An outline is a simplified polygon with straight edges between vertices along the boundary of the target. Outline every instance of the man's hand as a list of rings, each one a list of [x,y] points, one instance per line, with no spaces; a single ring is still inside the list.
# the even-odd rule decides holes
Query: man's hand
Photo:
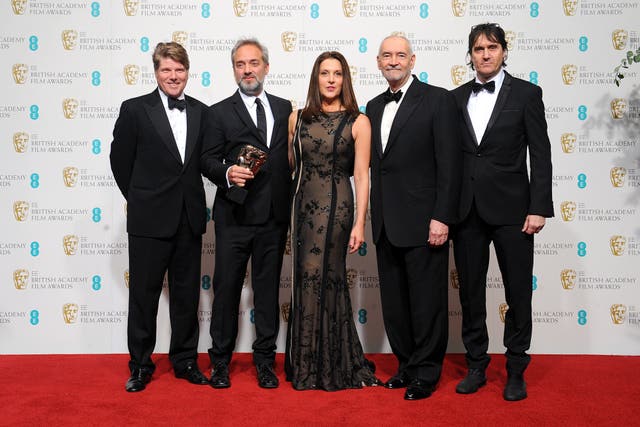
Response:
[[[546,221],[544,217],[537,215],[527,215],[523,227],[521,231],[530,234],[534,234],[540,232],[544,226]]]
[[[428,243],[432,246],[440,246],[447,242],[449,229],[447,225],[437,220],[432,219],[430,223],[429,230],[429,236]]]
[[[228,179],[230,183],[239,187],[244,187],[247,181],[254,178],[254,176],[250,169],[243,166],[233,165],[228,169],[227,174]]]

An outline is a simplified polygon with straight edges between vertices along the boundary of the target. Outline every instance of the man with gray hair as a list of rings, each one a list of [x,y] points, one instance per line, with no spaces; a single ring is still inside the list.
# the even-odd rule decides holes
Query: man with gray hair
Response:
[[[214,298],[210,331],[213,343],[209,353],[213,368],[211,386],[215,388],[230,388],[229,367],[238,332],[238,309],[249,258],[251,258],[251,282],[254,300],[253,322],[256,330],[256,338],[253,344],[253,355],[259,385],[264,388],[276,388],[280,384],[273,368],[279,325],[279,283],[289,219],[291,177],[288,159],[287,130],[288,117],[292,110],[290,101],[266,93],[263,89],[264,80],[269,70],[268,50],[255,39],[240,39],[231,52],[232,67],[239,89],[230,97],[210,107],[211,132],[203,147],[202,162],[203,174],[217,186],[213,212],[217,245],[213,283]]]
[[[445,89],[423,83],[411,74],[416,58],[406,37],[398,32],[382,40],[377,59],[378,66],[389,85],[387,91],[371,100],[365,109],[372,126],[371,179],[371,222],[377,257],[384,324],[392,350],[399,363],[398,372],[385,383],[386,388],[407,388],[404,397],[407,401],[429,398],[439,381],[448,338],[448,292],[449,226],[455,221],[459,194],[461,153],[455,102],[453,96]]]

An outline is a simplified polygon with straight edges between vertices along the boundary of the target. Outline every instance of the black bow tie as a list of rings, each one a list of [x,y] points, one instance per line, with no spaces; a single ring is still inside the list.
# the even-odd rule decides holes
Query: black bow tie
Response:
[[[168,97],[168,106],[170,110],[176,108],[180,111],[183,111],[186,107],[186,101],[183,99],[177,99],[172,97]]]
[[[385,104],[394,101],[397,103],[401,100],[402,92],[403,91],[399,90],[393,94],[389,89],[384,93],[383,97],[384,97]]]
[[[472,86],[472,90],[474,93],[478,93],[484,89],[488,92],[490,93],[494,93],[495,89],[495,81],[490,81],[488,82],[483,84],[476,82],[474,82]]]

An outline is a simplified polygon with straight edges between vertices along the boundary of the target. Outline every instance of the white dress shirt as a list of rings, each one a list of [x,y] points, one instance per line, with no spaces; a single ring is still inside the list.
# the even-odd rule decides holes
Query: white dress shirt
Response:
[[[402,94],[400,99],[397,103],[393,101],[387,103],[384,109],[381,121],[381,135],[382,149],[384,153],[387,145],[390,132],[392,125],[398,110],[404,98],[409,87],[413,81],[414,77],[412,75],[399,90],[401,90]]]
[[[274,119],[272,111],[267,97],[265,92],[263,90],[257,97],[244,94],[242,91],[239,91],[241,97],[255,125],[257,126],[257,109],[255,100],[258,98],[260,99],[264,108],[265,112],[267,127],[267,136],[266,145],[270,146],[274,123]]]
[[[471,93],[467,106],[468,111],[476,137],[477,143],[480,144],[492,113],[500,90],[504,79],[504,72],[502,69],[498,74],[488,81],[495,81],[495,90],[492,94],[485,90],[482,90],[477,93]],[[476,77],[475,82],[482,83]]]
[[[187,125],[186,108],[182,111],[176,108],[172,109],[169,109],[168,104],[168,97],[162,90],[158,89],[164,107],[171,127],[176,144],[182,160],[184,163],[185,157],[186,143]],[[184,93],[177,99],[185,99]]]

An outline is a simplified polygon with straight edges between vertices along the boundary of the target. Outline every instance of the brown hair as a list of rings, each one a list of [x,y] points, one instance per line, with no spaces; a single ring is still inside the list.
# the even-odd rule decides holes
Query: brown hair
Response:
[[[183,65],[188,71],[190,64],[188,55],[184,47],[178,43],[173,41],[171,42],[162,42],[158,43],[152,55],[154,70],[158,70],[161,59],[169,58]]]
[[[308,123],[315,117],[322,113],[322,100],[319,88],[319,80],[320,66],[323,61],[327,59],[335,59],[339,61],[341,65],[343,77],[340,99],[341,104],[351,117],[357,117],[360,113],[358,107],[352,84],[350,68],[344,56],[340,53],[336,51],[328,51],[319,55],[314,64],[312,70],[305,107],[302,113],[303,120]]]

